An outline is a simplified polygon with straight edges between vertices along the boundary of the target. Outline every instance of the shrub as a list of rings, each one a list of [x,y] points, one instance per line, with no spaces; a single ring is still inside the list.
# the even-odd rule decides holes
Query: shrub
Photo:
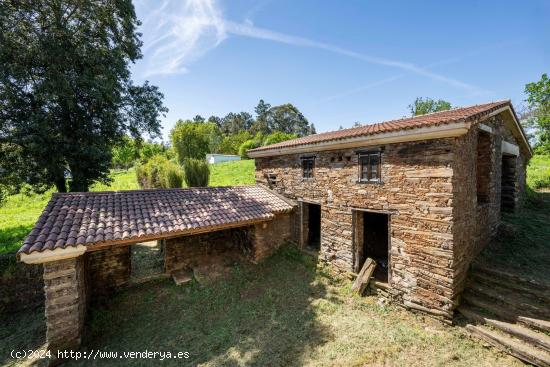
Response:
[[[188,187],[204,187],[208,186],[209,179],[210,173],[210,169],[208,163],[204,160],[195,159],[191,158],[186,158],[183,163],[184,177],[186,183]]]
[[[183,183],[183,174],[180,168],[176,164],[170,163],[172,164],[167,165],[165,169],[164,178],[164,187],[169,188],[181,188]]]
[[[527,171],[527,182],[530,187],[534,190],[546,188],[550,188],[550,156],[544,155],[534,155],[531,159],[528,166]]]
[[[247,150],[251,149],[256,148],[260,145],[258,143],[255,139],[251,139],[244,142],[239,148],[239,155],[244,159],[248,159]]]
[[[138,182],[141,188],[178,188],[182,186],[183,176],[178,165],[170,161],[163,155],[155,155],[145,163],[137,166],[136,171]]]
[[[280,131],[276,131],[270,134],[264,139],[263,144],[265,146],[278,143],[284,141],[294,139],[298,137],[298,135],[297,134],[293,134],[285,133]]]

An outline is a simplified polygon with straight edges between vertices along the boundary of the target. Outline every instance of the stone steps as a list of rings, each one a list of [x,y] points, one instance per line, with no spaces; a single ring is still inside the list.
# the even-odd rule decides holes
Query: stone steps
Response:
[[[550,320],[550,289],[544,284],[512,274],[476,266],[470,274],[463,296],[463,302],[457,309],[468,321],[466,328],[472,335],[526,362],[539,366],[550,366]]]
[[[550,367],[550,354],[499,331],[491,329],[485,326],[469,324],[465,327],[471,334],[525,362],[542,367]]]

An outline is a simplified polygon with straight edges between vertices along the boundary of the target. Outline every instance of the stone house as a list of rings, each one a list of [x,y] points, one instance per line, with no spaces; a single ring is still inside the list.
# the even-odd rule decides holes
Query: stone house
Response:
[[[471,262],[497,230],[501,211],[514,211],[520,206],[524,197],[527,162],[532,152],[510,101],[500,101],[303,137],[250,150],[247,154],[256,161],[256,181],[297,202],[298,208],[294,216],[295,238],[300,246],[318,251],[318,257],[342,272],[358,272],[367,257],[375,258],[378,265],[375,273],[376,283],[385,288],[394,300],[406,307],[450,319],[458,303]]]

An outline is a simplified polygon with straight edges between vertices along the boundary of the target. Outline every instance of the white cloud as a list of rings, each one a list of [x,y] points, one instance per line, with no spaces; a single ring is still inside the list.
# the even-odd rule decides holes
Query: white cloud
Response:
[[[153,2],[141,0],[136,5],[138,16],[145,16],[141,30],[144,35],[144,48],[145,76],[157,74],[171,74],[187,72],[187,67],[206,53],[219,45],[230,35],[260,39],[301,47],[314,48],[364,61],[368,63],[386,66],[410,73],[423,76],[472,93],[477,93],[481,90],[473,85],[428,70],[411,63],[378,57],[342,48],[334,45],[316,41],[310,39],[278,32],[254,26],[249,19],[241,23],[224,19],[219,6],[215,0],[165,0],[160,7],[155,7]],[[399,78],[390,78],[394,80]]]

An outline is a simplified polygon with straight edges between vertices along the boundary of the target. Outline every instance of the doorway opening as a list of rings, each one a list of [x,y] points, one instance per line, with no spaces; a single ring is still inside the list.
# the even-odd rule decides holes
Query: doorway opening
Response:
[[[131,254],[131,283],[140,283],[144,281],[150,280],[163,275],[164,273],[164,240],[160,240],[158,241],[153,241],[137,243],[130,246]]]
[[[320,250],[321,240],[321,207],[319,204],[307,203],[303,203],[303,236],[304,246],[307,250],[318,251]]]
[[[376,261],[376,267],[373,276],[376,280],[383,282],[388,282],[389,276],[389,215],[384,213],[361,211],[356,211],[355,218],[355,233],[357,246],[356,249],[356,271],[359,272],[367,258],[371,258]]]
[[[501,211],[506,212],[513,212],[515,208],[515,201],[516,197],[515,193],[516,169],[516,157],[509,155],[503,155],[502,158],[501,188]]]

